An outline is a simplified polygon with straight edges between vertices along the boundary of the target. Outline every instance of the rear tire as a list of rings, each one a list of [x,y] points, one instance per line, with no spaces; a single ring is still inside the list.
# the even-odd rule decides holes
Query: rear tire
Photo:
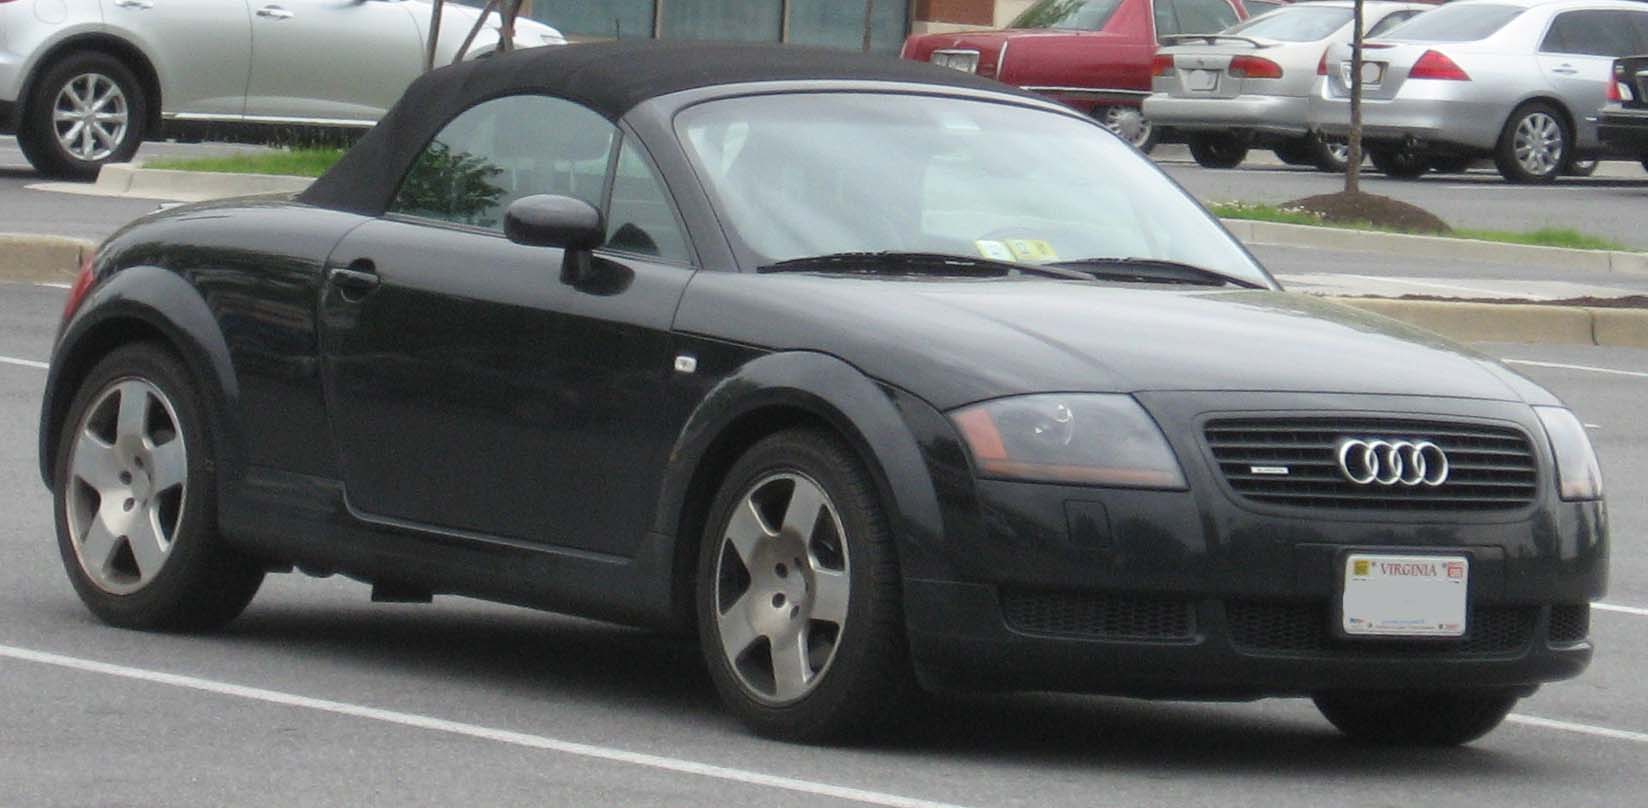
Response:
[[[1510,712],[1518,700],[1518,696],[1508,691],[1357,692],[1336,691],[1316,694],[1313,699],[1320,712],[1340,731],[1357,740],[1379,744],[1421,746],[1456,746],[1478,739],[1497,727]]]
[[[796,742],[817,743],[869,737],[908,703],[916,687],[905,641],[898,570],[891,530],[870,478],[855,454],[831,433],[799,428],[768,437],[749,449],[729,470],[713,503],[700,550],[696,598],[701,647],[713,681],[727,709],[760,735]]]
[[[1465,174],[1476,161],[1476,157],[1454,156],[1440,156],[1429,159],[1429,169],[1437,173],[1444,174]]]
[[[217,532],[215,469],[205,407],[185,366],[170,351],[149,342],[118,348],[95,365],[77,390],[63,425],[56,456],[54,494],[59,550],[71,583],[89,610],[111,626],[150,630],[196,630],[220,627],[239,615],[254,596],[265,574],[260,566],[227,546]]]
[[[1374,167],[1387,176],[1396,179],[1412,179],[1420,177],[1429,169],[1429,162],[1425,156],[1408,148],[1385,148],[1369,148],[1368,155]]]
[[[1314,150],[1309,138],[1301,138],[1293,140],[1285,141],[1275,146],[1272,150],[1276,157],[1287,165],[1301,166],[1314,165]]]
[[[1191,154],[1198,164],[1206,168],[1223,169],[1234,168],[1242,163],[1249,151],[1249,146],[1245,139],[1235,135],[1219,133],[1195,133],[1187,136],[1187,144]]]
[[[48,68],[39,79],[18,123],[20,149],[31,164],[45,175],[76,179],[94,179],[103,165],[130,161],[144,138],[150,104],[136,75],[120,60],[99,52],[84,51],[69,54]]]
[[[1549,103],[1535,101],[1525,104],[1514,111],[1506,122],[1495,151],[1495,163],[1502,176],[1510,182],[1525,184],[1543,184],[1552,182],[1561,175],[1570,158],[1572,137],[1562,112]]]
[[[1158,142],[1161,133],[1143,116],[1139,106],[1097,106],[1093,111],[1093,115],[1101,124],[1145,154],[1149,154]]]

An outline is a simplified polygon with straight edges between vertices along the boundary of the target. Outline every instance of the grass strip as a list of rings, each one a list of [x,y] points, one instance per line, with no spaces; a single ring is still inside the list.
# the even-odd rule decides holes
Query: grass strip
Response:
[[[144,162],[144,168],[186,171],[318,177],[331,167],[344,153],[339,149],[294,149],[287,150],[229,155],[221,157],[153,160]]]
[[[1635,250],[1612,240],[1568,228],[1546,227],[1527,231],[1456,229],[1451,234],[1439,234],[1446,237],[1514,244],[1580,249],[1634,252]],[[1208,209],[1221,218],[1336,228],[1354,230],[1422,235],[1440,235],[1429,233],[1413,233],[1395,228],[1381,227],[1368,222],[1326,222],[1318,215],[1303,209],[1244,202],[1216,202],[1207,204]]]

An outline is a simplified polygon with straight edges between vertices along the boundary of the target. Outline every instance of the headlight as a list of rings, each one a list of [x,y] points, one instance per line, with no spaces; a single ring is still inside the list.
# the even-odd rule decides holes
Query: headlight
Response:
[[[1592,500],[1603,498],[1603,488],[1599,463],[1583,425],[1570,410],[1558,407],[1534,406],[1534,410],[1542,423],[1549,440],[1556,463],[1559,495],[1563,500]]]
[[[1184,490],[1186,486],[1179,464],[1157,425],[1136,401],[1126,395],[1071,394],[1041,394],[988,401],[952,412],[951,417],[967,444],[981,477],[1122,487]]]

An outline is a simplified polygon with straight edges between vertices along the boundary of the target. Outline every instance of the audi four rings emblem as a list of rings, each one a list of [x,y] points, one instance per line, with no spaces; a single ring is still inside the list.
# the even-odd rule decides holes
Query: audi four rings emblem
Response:
[[[1443,450],[1432,442],[1422,440],[1346,439],[1338,443],[1337,454],[1338,466],[1343,476],[1352,483],[1359,485],[1403,486],[1412,487],[1423,485],[1433,487],[1442,485],[1448,478],[1449,466],[1447,457]]]

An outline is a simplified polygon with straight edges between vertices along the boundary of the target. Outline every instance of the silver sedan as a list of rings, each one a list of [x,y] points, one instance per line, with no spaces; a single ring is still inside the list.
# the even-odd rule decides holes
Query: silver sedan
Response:
[[[1363,135],[1375,166],[1393,176],[1412,177],[1442,163],[1464,163],[1479,157],[1492,157],[1503,177],[1514,182],[1549,182],[1581,162],[1603,156],[1595,115],[1604,102],[1613,58],[1648,51],[1648,4],[1618,0],[1466,0],[1437,9],[1395,28],[1366,48],[1363,72]],[[1343,136],[1349,129],[1350,47],[1341,44],[1329,50],[1310,102],[1309,118],[1315,129]]]
[[[1144,103],[1144,115],[1154,123],[1183,132],[1193,156],[1203,167],[1224,168],[1238,166],[1252,146],[1270,147],[1286,163],[1318,166],[1323,171],[1343,171],[1346,159],[1344,143],[1323,141],[1308,125],[1308,107],[1317,67],[1328,45],[1351,39],[1354,4],[1348,0],[1332,0],[1284,7],[1240,23],[1216,35],[1171,37],[1177,44],[1158,51],[1153,68],[1153,93]],[[1422,3],[1366,2],[1363,28],[1372,37],[1433,7]]]

